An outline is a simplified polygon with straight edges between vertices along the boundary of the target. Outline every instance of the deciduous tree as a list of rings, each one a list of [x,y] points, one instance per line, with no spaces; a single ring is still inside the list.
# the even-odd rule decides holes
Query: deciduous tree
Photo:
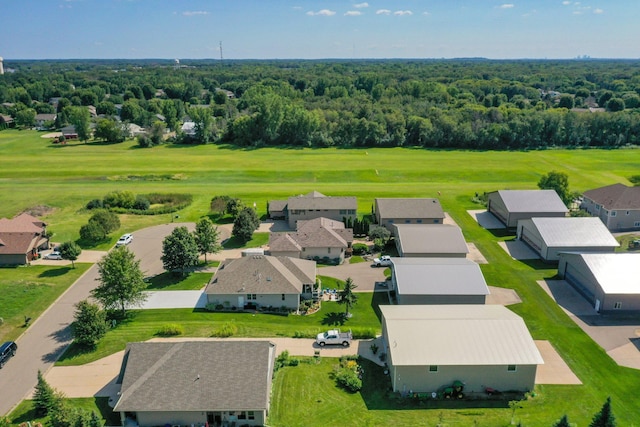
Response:
[[[182,226],[174,229],[171,234],[166,237],[163,241],[162,261],[164,269],[170,272],[180,271],[184,277],[187,268],[197,265],[198,261],[198,248],[196,240],[186,227]]]
[[[79,139],[85,142],[90,139],[91,134],[90,125],[90,114],[87,108],[82,106],[72,106],[67,108],[67,113],[69,122],[74,126]]]
[[[194,236],[198,249],[199,253],[204,255],[206,264],[207,261],[207,253],[218,253],[221,249],[219,242],[219,232],[217,226],[216,228],[208,217],[203,217],[196,225]]]
[[[135,255],[125,246],[115,248],[106,255],[98,264],[99,277],[100,285],[92,291],[93,297],[101,303],[106,310],[119,310],[124,318],[126,311],[129,306],[139,305],[146,300],[146,296],[143,291],[147,288],[144,282],[144,276],[140,268],[140,261],[135,259]]]
[[[74,263],[78,258],[81,253],[81,249],[74,241],[68,241],[61,244],[59,250],[60,254],[63,259],[72,261],[72,267],[75,268],[75,264]]]
[[[547,174],[541,177],[538,183],[538,187],[541,189],[551,189],[555,190],[558,195],[563,201],[567,205],[570,201],[571,196],[569,189],[568,175],[563,172],[552,171]]]
[[[259,227],[260,221],[254,209],[249,207],[243,207],[235,218],[233,228],[231,233],[245,243],[251,240],[254,231]]]
[[[82,300],[75,305],[76,309],[74,316],[74,321],[71,326],[74,341],[81,345],[89,347],[94,347],[97,343],[105,334],[107,330],[106,316],[106,312],[96,304],[91,303],[87,300]]]

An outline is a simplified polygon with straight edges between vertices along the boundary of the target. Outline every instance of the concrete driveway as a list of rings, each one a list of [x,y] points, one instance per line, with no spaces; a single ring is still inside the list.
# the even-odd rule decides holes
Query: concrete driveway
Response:
[[[541,257],[524,242],[519,240],[513,240],[509,241],[501,241],[497,242],[499,246],[509,254],[512,258],[516,260],[521,260],[538,259]]]
[[[640,370],[640,320],[637,316],[629,318],[598,314],[588,301],[573,288],[570,284],[563,280],[545,280],[537,282],[570,317],[578,326],[606,351],[608,355],[620,365]]]
[[[503,223],[496,218],[493,214],[489,212],[485,209],[479,210],[471,210],[467,211],[478,223],[482,227],[486,229],[505,229],[506,227]]]
[[[385,279],[384,272],[385,268],[379,267],[373,267],[370,262],[365,262],[350,264],[348,262],[338,266],[319,267],[316,274],[336,278],[342,280],[346,280],[350,276],[357,287],[354,291],[359,292],[370,292],[378,290],[382,290],[386,291],[386,287],[379,286]]]

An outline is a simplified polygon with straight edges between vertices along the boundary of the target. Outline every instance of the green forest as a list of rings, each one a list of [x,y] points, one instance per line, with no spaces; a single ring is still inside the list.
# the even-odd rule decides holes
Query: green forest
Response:
[[[233,61],[195,60],[178,63],[167,60],[16,61],[10,64],[12,71],[0,77],[0,114],[14,118],[13,126],[34,127],[36,114],[57,113],[56,120],[46,124],[52,129],[79,122],[77,107],[94,105],[96,127],[92,139],[119,142],[131,136],[110,132],[119,122],[134,123],[152,131],[168,129],[174,132],[168,142],[192,144],[219,143],[250,147],[273,146],[324,147],[410,147],[483,150],[523,150],[527,149],[597,147],[614,148],[637,144],[640,137],[640,60],[513,60],[454,59],[450,60],[309,60]],[[140,138],[141,147],[164,143],[167,138],[152,138]],[[182,129],[183,122],[194,122],[194,131],[185,133]]]

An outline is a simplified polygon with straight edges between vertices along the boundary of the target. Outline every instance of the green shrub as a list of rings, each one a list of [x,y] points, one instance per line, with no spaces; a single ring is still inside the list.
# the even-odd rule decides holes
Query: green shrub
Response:
[[[103,205],[108,208],[122,208],[129,209],[133,207],[135,202],[135,196],[133,192],[129,191],[116,191],[108,193],[104,196],[103,201]]]
[[[134,203],[133,208],[137,210],[148,210],[150,206],[150,201],[146,197],[142,195],[137,195]]]
[[[352,247],[354,256],[355,255],[363,255],[369,253],[369,250],[368,245],[361,243],[354,243]]]
[[[86,209],[90,210],[94,209],[98,209],[103,208],[103,203],[101,199],[94,199],[87,203],[86,208]]]
[[[361,390],[362,386],[362,381],[354,370],[346,368],[341,368],[336,374],[336,381],[339,386],[352,393],[355,393]]]
[[[157,335],[162,336],[174,336],[181,335],[185,332],[182,326],[178,324],[165,324],[158,330]]]
[[[288,366],[298,366],[300,362],[300,359],[298,358],[290,358],[288,362]]]
[[[381,239],[378,238],[374,240],[373,252],[379,252],[383,250],[385,246],[385,241]]]
[[[230,322],[225,322],[215,329],[212,335],[214,337],[225,338],[230,337],[237,333],[237,326]]]
[[[274,366],[274,369],[277,370],[285,366],[288,366],[289,362],[289,351],[285,350],[277,356]]]

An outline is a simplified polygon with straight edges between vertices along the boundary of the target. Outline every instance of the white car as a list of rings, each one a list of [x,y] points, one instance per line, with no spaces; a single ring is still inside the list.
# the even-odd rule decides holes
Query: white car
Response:
[[[379,258],[375,258],[373,262],[374,267],[391,266],[392,264],[391,257],[387,255],[384,255]]]
[[[120,237],[116,244],[116,247],[120,246],[127,245],[132,242],[133,238],[132,234],[124,234],[124,235]]]
[[[49,260],[61,260],[63,259],[59,251],[55,250],[44,256],[44,259]]]

